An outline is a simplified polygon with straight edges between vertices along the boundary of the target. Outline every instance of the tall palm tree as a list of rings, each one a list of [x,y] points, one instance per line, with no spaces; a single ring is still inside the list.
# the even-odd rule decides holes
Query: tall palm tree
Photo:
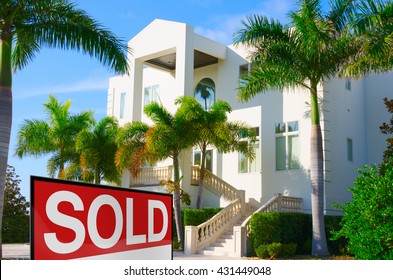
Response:
[[[91,129],[86,128],[79,132],[76,138],[76,150],[80,155],[80,165],[82,169],[82,179],[90,182],[92,181],[96,184],[100,184],[102,180],[120,185],[120,173],[114,163],[115,154],[117,150],[116,136],[119,128],[117,120],[113,117],[105,117]]]
[[[196,209],[200,209],[202,204],[202,196],[204,188],[204,180],[206,169],[206,156],[208,147],[215,147],[221,153],[239,151],[243,153],[251,159],[254,159],[255,153],[252,145],[255,141],[255,137],[252,130],[245,124],[238,122],[229,122],[227,116],[232,110],[229,104],[225,101],[220,100],[214,103],[209,110],[205,110],[199,102],[195,98],[186,96],[177,99],[175,103],[180,104],[178,113],[188,120],[192,126],[192,133],[195,141],[201,152],[200,174],[197,200],[196,205]],[[244,141],[244,137],[239,137],[248,135],[248,141]]]
[[[121,131],[119,137],[119,149],[116,155],[116,164],[119,169],[128,168],[133,176],[137,175],[140,168],[147,162],[153,163],[164,159],[171,158],[173,162],[174,175],[173,184],[180,184],[180,156],[181,152],[192,147],[196,143],[190,132],[192,127],[190,122],[183,115],[179,113],[179,108],[173,115],[157,102],[153,102],[144,108],[145,114],[153,121],[153,125],[150,126],[141,122],[135,122],[127,124]],[[181,192],[180,188],[173,188],[174,213],[178,240],[183,248],[183,225],[181,217]]]
[[[38,157],[48,154],[52,154],[48,161],[47,166],[49,176],[55,177],[56,170],[58,178],[65,178],[66,165],[75,162],[79,162],[79,156],[76,150],[75,145],[76,137],[79,132],[92,126],[94,122],[93,111],[87,111],[73,115],[68,111],[72,101],[68,100],[63,103],[59,103],[55,97],[49,96],[49,101],[43,105],[47,114],[47,121],[34,119],[30,120],[25,120],[23,125],[19,129],[17,137],[17,145],[15,153],[21,158],[27,155],[32,155]]]
[[[330,10],[325,13],[322,9],[320,0],[301,0],[297,3],[298,9],[289,14],[290,25],[284,25],[274,20],[269,20],[265,17],[255,15],[242,22],[243,28],[236,33],[234,40],[238,44],[243,43],[251,47],[254,51],[251,56],[252,60],[252,66],[250,71],[241,81],[238,98],[245,102],[257,94],[273,89],[282,90],[285,86],[301,87],[306,88],[310,94],[311,104],[311,137],[310,141],[311,151],[311,192],[313,229],[312,254],[318,256],[329,255],[326,240],[324,222],[324,207],[323,203],[324,185],[324,158],[322,144],[322,135],[320,123],[320,114],[318,104],[318,85],[328,79],[336,76],[337,72],[355,56],[360,43],[352,36],[347,24],[349,16],[353,8],[353,0],[335,0],[330,2]]]
[[[355,60],[351,62],[349,66],[343,69],[340,74],[344,76],[351,76],[360,77],[367,74],[375,72],[383,72],[393,70],[393,2],[390,0],[362,0],[359,4],[356,12],[352,14],[351,23],[357,35],[363,38],[360,55],[357,56]]]
[[[82,10],[78,9],[75,5],[66,0],[1,0],[0,11],[0,230],[1,226],[4,196],[4,187],[12,122],[12,70],[21,69],[34,59],[35,55],[41,47],[45,47],[77,50],[96,58],[107,67],[118,73],[125,73],[129,70],[127,56],[129,50],[126,44],[109,31],[104,28]],[[0,256],[2,256],[2,251],[0,247]]]

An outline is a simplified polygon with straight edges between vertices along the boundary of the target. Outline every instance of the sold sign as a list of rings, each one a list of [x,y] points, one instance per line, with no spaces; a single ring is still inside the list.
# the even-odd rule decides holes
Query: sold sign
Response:
[[[167,194],[139,191],[128,189],[57,180],[31,176],[31,215],[32,219],[31,234],[31,259],[74,259],[78,258],[91,259],[172,259],[172,196]]]

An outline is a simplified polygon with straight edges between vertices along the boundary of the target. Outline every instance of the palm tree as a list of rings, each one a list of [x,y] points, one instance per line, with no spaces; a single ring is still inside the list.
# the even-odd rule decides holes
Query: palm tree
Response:
[[[180,156],[181,152],[192,147],[196,140],[192,136],[191,131],[192,127],[189,121],[183,116],[178,109],[174,115],[170,114],[163,106],[155,102],[153,102],[144,108],[145,114],[152,120],[154,124],[148,131],[147,136],[146,147],[154,156],[155,160],[163,160],[169,157],[173,162],[174,177],[173,182],[180,182]],[[180,189],[174,189],[173,194],[175,221],[177,230],[178,241],[183,249],[183,235],[183,226],[180,209],[181,209],[181,196]]]
[[[202,197],[204,186],[204,180],[206,169],[206,162],[207,148],[213,146],[221,153],[239,151],[243,153],[251,159],[254,159],[255,152],[252,145],[255,141],[255,136],[250,128],[245,124],[237,122],[228,122],[227,115],[232,110],[229,104],[225,101],[220,100],[213,104],[210,110],[205,110],[199,102],[195,98],[186,96],[177,99],[176,103],[181,105],[178,110],[178,114],[182,114],[184,118],[188,120],[192,126],[192,131],[195,141],[201,152],[200,174],[196,209],[200,209],[202,204]],[[238,137],[248,135],[248,141],[244,141],[244,137]]]
[[[82,169],[82,180],[90,182],[92,181],[96,184],[100,184],[101,180],[115,183],[119,186],[121,184],[120,177],[120,173],[114,163],[115,154],[117,150],[116,136],[119,128],[117,120],[112,117],[106,117],[99,121],[92,130],[86,128],[79,132],[76,138],[76,150],[80,155],[80,165]]]
[[[265,17],[255,15],[242,22],[243,28],[237,32],[234,38],[235,44],[243,43],[253,48],[251,70],[241,81],[238,99],[245,102],[257,94],[273,89],[282,90],[285,86],[302,87],[309,90],[311,102],[311,137],[310,141],[311,151],[311,192],[313,229],[312,254],[318,256],[329,255],[326,240],[324,222],[324,207],[323,203],[324,185],[324,158],[322,144],[322,135],[320,123],[320,114],[318,104],[318,85],[330,78],[335,77],[338,71],[348,63],[356,55],[359,44],[348,28],[348,17],[353,9],[353,0],[339,0],[331,1],[331,9],[326,13],[322,11],[320,0],[300,0],[297,4],[299,10],[289,13],[290,25],[284,25],[277,21],[269,20]]]
[[[24,124],[19,129],[17,137],[17,145],[15,153],[21,158],[26,155],[32,155],[38,157],[48,154],[52,154],[48,161],[47,167],[49,176],[54,177],[57,170],[57,178],[66,178],[66,164],[79,162],[79,156],[75,148],[75,143],[76,137],[79,132],[92,126],[94,122],[93,111],[87,111],[74,115],[70,114],[69,109],[71,102],[70,100],[60,104],[55,97],[49,96],[48,102],[44,104],[45,111],[47,115],[48,120],[25,120]]]
[[[77,50],[96,58],[107,67],[118,73],[128,73],[128,64],[127,55],[130,51],[125,43],[117,38],[114,34],[104,28],[82,10],[78,9],[75,5],[66,0],[2,0],[0,7],[0,187],[0,230],[2,218],[4,195],[4,187],[12,122],[12,70],[17,70],[22,68],[32,61],[41,47],[46,47]],[[2,251],[0,247],[0,256],[2,256]]]
[[[150,156],[149,152],[146,146],[146,141],[147,133],[150,127],[150,126],[144,123],[139,121],[128,123],[119,129],[117,137],[117,141],[118,149],[115,155],[115,164],[119,171],[127,168],[132,177],[136,178],[139,173],[141,168],[148,162],[152,163],[154,161],[152,156]]]
[[[363,38],[362,42],[363,42],[360,55],[345,68],[343,70],[340,74],[344,76],[351,76],[360,77],[367,74],[375,72],[383,72],[393,70],[393,1],[371,0],[363,0],[359,3],[357,12],[353,13],[351,20],[351,23],[357,35]]]
[[[146,162],[152,163],[169,158],[172,158],[174,173],[173,184],[180,184],[180,166],[179,164],[181,152],[192,147],[195,142],[190,132],[192,127],[190,122],[179,112],[179,108],[174,115],[169,112],[161,105],[156,102],[153,102],[144,108],[145,114],[153,121],[153,125],[150,126],[141,122],[135,122],[127,124],[121,131],[119,137],[119,149],[116,155],[116,164],[119,169],[128,168],[133,176],[137,176],[140,169]],[[183,248],[183,225],[181,217],[181,188],[173,188],[174,213],[178,240]]]

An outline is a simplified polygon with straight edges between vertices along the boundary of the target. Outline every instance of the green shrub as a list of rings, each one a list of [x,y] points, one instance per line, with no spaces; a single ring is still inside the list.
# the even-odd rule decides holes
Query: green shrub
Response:
[[[378,259],[393,260],[393,173],[392,162],[384,163],[378,168],[375,165],[370,167],[366,166],[363,170],[358,170],[359,176],[355,179],[354,187],[349,188],[352,193],[352,201],[341,206],[335,205],[344,212],[342,229],[336,232],[335,238],[345,237],[348,238],[348,246],[351,253],[353,253],[356,259]]]
[[[222,210],[222,208],[207,208],[199,209],[189,208],[185,208],[184,211],[184,225],[187,226],[196,226],[203,223],[208,220],[216,214]]]
[[[252,247],[256,254],[257,249],[262,245],[275,243],[288,244],[292,243],[296,244],[296,254],[309,254],[311,251],[312,227],[312,222],[311,215],[300,213],[264,212],[260,213],[254,214],[250,222],[250,236]],[[340,222],[343,217],[331,216],[325,216],[325,226],[327,237],[330,238],[332,229],[336,231],[340,229]],[[345,253],[346,243],[346,238],[341,238],[341,239],[333,241],[329,239],[328,241],[329,252],[332,254],[341,254]],[[264,250],[263,248],[257,250]]]
[[[297,245],[294,243],[287,244],[275,243],[270,243],[272,244],[260,245],[260,246],[256,248],[256,255],[260,258],[266,259],[266,258],[270,259],[275,258],[289,258],[294,256],[296,251]]]

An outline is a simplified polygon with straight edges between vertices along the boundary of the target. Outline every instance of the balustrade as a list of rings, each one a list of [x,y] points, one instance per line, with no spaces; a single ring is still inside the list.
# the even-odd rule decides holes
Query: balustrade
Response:
[[[165,166],[163,167],[155,167],[145,168],[141,169],[137,177],[132,180],[132,184],[135,185],[159,185],[159,183],[163,180],[173,179],[172,178],[173,170],[173,166]]]

